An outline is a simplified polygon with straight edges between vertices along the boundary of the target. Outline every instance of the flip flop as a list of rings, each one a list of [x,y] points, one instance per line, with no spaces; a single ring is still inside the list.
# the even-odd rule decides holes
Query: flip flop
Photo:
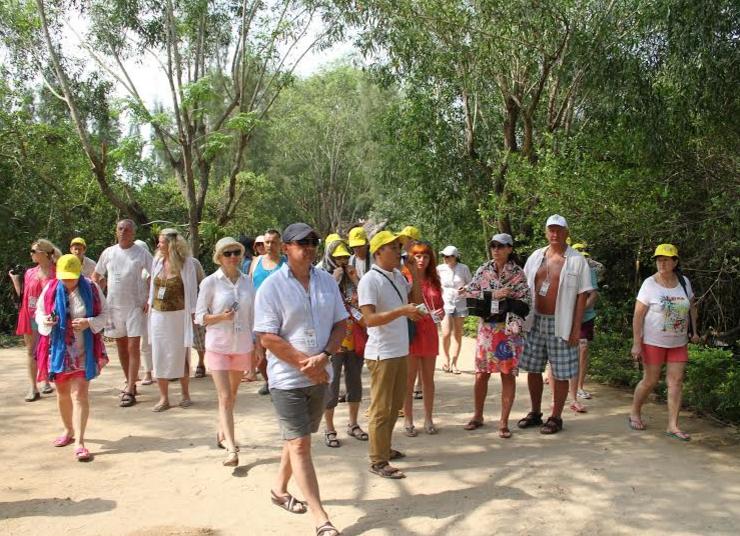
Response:
[[[690,441],[691,440],[691,436],[690,435],[686,433],[681,431],[676,431],[678,432],[665,432],[666,437],[674,438],[681,441],[686,442]]]
[[[154,412],[162,412],[170,409],[170,404],[165,402],[166,403],[159,403],[152,408],[153,413]]]
[[[179,406],[182,408],[187,408],[192,406],[193,405],[193,401],[190,399],[184,399],[180,401]]]
[[[79,447],[81,448],[76,449],[74,453],[76,459],[81,462],[85,462],[90,461],[92,457],[88,449],[84,447]]]
[[[141,382],[143,386],[144,385],[150,385],[154,383],[154,380],[152,379],[145,379]]]
[[[641,419],[635,419],[631,417],[628,417],[628,425],[631,430],[636,431],[643,431],[646,429],[646,425],[644,423]]]
[[[68,435],[64,435],[56,438],[53,442],[53,446],[56,447],[63,447],[68,445],[74,442],[74,437]]]

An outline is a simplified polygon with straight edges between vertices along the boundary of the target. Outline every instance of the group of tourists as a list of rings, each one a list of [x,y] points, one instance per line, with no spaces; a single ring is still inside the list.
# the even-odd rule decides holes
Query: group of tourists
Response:
[[[119,403],[124,409],[136,405],[141,359],[144,355],[144,384],[157,381],[160,396],[152,411],[165,412],[173,406],[169,391],[170,381],[180,381],[180,408],[192,406],[189,389],[191,348],[200,351],[196,377],[210,371],[218,397],[217,446],[227,451],[223,466],[238,466],[239,453],[234,424],[234,407],[240,383],[265,378],[261,393],[270,393],[284,445],[270,501],[291,513],[312,513],[317,535],[339,535],[322,506],[309,438],[325,423],[324,444],[332,449],[342,446],[333,415],[340,400],[348,403],[347,437],[368,442],[370,473],[395,480],[406,476],[394,463],[406,455],[393,447],[393,430],[401,417],[405,436],[416,437],[413,399],[423,398],[423,432],[432,435],[439,433],[434,421],[435,371],[441,330],[445,372],[457,375],[464,320],[470,314],[478,316],[472,415],[463,429],[472,431],[484,426],[484,408],[491,374],[500,374],[502,386],[498,434],[503,440],[513,437],[509,424],[519,370],[526,371],[531,405],[528,414],[516,422],[519,429],[536,427],[545,435],[563,430],[563,411],[569,396],[573,412],[587,411],[580,401],[591,397],[583,388],[602,266],[590,258],[586,244],[569,245],[569,224],[557,213],[544,222],[547,245],[533,252],[522,267],[510,234],[494,234],[488,244],[489,259],[472,274],[452,244],[438,254],[412,225],[397,234],[382,229],[368,240],[363,226],[351,229],[346,240],[334,233],[323,240],[323,255],[316,264],[320,235],[306,223],[289,224],[282,233],[274,228],[253,240],[224,237],[216,243],[211,257],[218,270],[207,276],[177,228],[160,231],[155,255],[134,241],[137,226],[129,219],[116,224],[117,243],[103,251],[97,263],[86,257],[86,240],[77,237],[70,242],[70,254],[63,255],[49,240],[37,239],[31,246],[32,267],[23,276],[10,272],[21,301],[17,332],[25,337],[30,387],[25,399],[30,402],[55,389],[64,432],[52,443],[59,448],[73,443],[77,461],[93,459],[83,440],[89,411],[88,386],[108,362],[103,336],[114,339],[125,380]],[[628,424],[634,431],[646,430],[640,411],[666,363],[669,417],[666,435],[686,442],[691,438],[677,426],[688,339],[697,340],[697,313],[691,284],[680,272],[678,249],[669,243],[655,248],[656,273],[643,282],[635,306],[632,356],[643,364],[644,376],[636,389]],[[366,432],[358,422],[362,390],[362,368],[369,370],[370,394]],[[548,416],[542,409],[545,382],[552,386],[552,402]],[[288,489],[293,476],[304,498],[299,501]]]

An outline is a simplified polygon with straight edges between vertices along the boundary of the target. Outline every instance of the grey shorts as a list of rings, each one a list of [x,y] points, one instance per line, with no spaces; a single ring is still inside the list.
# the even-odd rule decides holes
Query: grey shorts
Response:
[[[282,439],[290,440],[309,435],[318,431],[326,405],[327,384],[320,384],[307,387],[285,390],[271,388],[270,393],[274,407],[278,417]]]
[[[531,373],[542,373],[545,369],[546,361],[550,362],[553,375],[557,380],[567,380],[577,375],[579,367],[578,347],[570,347],[567,342],[555,334],[555,317],[548,315],[535,315],[533,329],[526,335],[526,344],[519,362],[519,368]]]
[[[362,397],[362,383],[361,376],[364,359],[352,351],[336,353],[332,356],[331,361],[333,368],[333,380],[329,387],[329,394],[326,409],[332,409],[337,406],[339,394],[342,369],[344,369],[345,384],[346,390],[346,398],[347,402],[360,402]]]

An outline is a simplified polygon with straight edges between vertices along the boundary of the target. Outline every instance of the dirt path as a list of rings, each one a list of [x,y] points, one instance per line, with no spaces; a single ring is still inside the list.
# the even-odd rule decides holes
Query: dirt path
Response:
[[[327,510],[344,535],[538,534],[736,534],[740,523],[740,448],[730,432],[701,419],[683,416],[683,426],[695,439],[687,445],[664,437],[665,407],[651,403],[645,410],[650,429],[644,433],[628,432],[626,420],[630,394],[598,385],[588,386],[595,396],[586,415],[566,415],[564,432],[553,437],[515,429],[512,440],[499,440],[493,423],[498,407],[499,383],[492,380],[488,406],[489,424],[473,433],[461,430],[470,415],[473,376],[469,372],[458,376],[437,372],[437,419],[440,435],[407,438],[398,433],[395,445],[409,455],[399,465],[409,477],[401,481],[382,480],[367,471],[366,444],[344,437],[341,449],[327,449],[318,435],[314,440],[314,457]],[[156,401],[154,386],[144,387],[136,408],[117,408],[116,395],[122,376],[116,359],[91,386],[92,409],[86,443],[96,457],[89,465],[73,462],[71,448],[52,448],[49,443],[61,430],[53,394],[33,403],[25,403],[21,349],[0,350],[0,416],[5,430],[0,440],[3,473],[0,485],[0,535],[179,535],[312,534],[310,517],[289,514],[269,504],[269,490],[277,468],[281,443],[268,397],[257,396],[255,383],[241,389],[237,410],[237,437],[242,445],[241,466],[232,471],[221,466],[223,451],[214,448],[216,406],[211,379],[192,381],[194,407],[157,414],[149,410]],[[527,411],[526,381],[519,379],[514,418]],[[461,368],[472,370],[472,341],[466,339]],[[346,409],[339,406],[336,424],[346,423]]]

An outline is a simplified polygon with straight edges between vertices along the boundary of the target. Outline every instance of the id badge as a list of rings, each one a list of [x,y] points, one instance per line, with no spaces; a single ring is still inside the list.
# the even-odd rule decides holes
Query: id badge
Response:
[[[157,297],[157,299],[162,300],[164,299],[166,290],[166,287],[163,286],[158,288]]]
[[[38,297],[36,297],[30,296],[28,299],[28,308],[31,309],[35,309],[37,305],[37,303]]]
[[[432,319],[435,324],[440,324],[442,321],[442,319],[440,315],[436,312],[431,312],[433,313],[430,313]]]
[[[352,317],[357,321],[359,322],[363,317],[363,316],[360,310],[353,307],[352,306],[351,311]]]
[[[491,302],[491,310],[490,308],[491,315],[498,315],[499,313],[499,300],[495,299],[492,299]]]
[[[550,284],[549,280],[545,280],[542,284],[538,292],[539,295],[543,297],[547,295],[550,285]]]
[[[304,328],[304,340],[307,347],[311,348],[315,348],[317,345],[317,338],[315,329],[311,328]]]
[[[119,272],[112,272],[110,275],[111,282],[115,283],[116,284],[120,284],[122,280],[122,274]]]
[[[244,328],[241,322],[235,322],[234,325],[234,332],[237,333],[241,333],[244,329]]]

